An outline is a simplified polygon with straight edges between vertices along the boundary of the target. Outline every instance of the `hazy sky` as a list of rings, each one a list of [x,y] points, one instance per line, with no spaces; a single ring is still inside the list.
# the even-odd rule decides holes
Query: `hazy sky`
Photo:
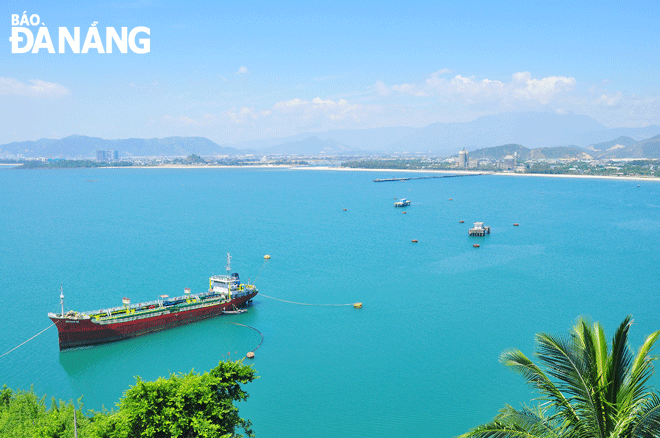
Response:
[[[80,134],[107,138],[183,136],[205,136],[220,144],[333,129],[396,126],[420,127],[435,122],[470,121],[481,115],[512,111],[548,111],[587,114],[608,127],[660,125],[660,8],[657,1],[608,2],[542,1],[433,2],[285,1],[270,2],[234,1],[76,1],[40,2],[11,0],[0,5],[0,45],[0,143]],[[105,46],[106,27],[148,28],[149,53],[105,53],[93,47],[87,53],[50,53],[43,47],[36,53],[12,53],[12,14],[38,14],[42,24],[28,27],[36,38],[39,27],[46,27],[57,52],[59,27],[66,27],[71,34],[80,26],[81,47],[94,21]]]

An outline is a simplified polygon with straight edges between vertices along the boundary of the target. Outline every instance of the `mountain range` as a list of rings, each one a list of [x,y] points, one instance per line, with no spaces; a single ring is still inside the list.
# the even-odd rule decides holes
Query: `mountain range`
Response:
[[[619,128],[609,129],[585,115],[528,112],[524,113],[506,113],[481,117],[469,122],[432,124],[421,128],[401,127],[375,128],[360,130],[337,130],[318,133],[303,133],[288,137],[257,140],[230,145],[220,145],[204,137],[174,137],[143,139],[135,138],[112,140],[76,135],[58,139],[44,139],[11,143],[0,145],[0,158],[4,156],[83,158],[96,158],[96,150],[118,150],[121,157],[168,156],[186,156],[194,153],[201,156],[268,155],[334,155],[411,154],[419,153],[446,156],[456,155],[464,147],[473,157],[495,147],[504,150],[513,144],[532,152],[518,151],[519,155],[544,156],[567,154],[577,157],[585,154],[594,158],[660,158],[660,126],[653,125],[641,128]],[[563,145],[562,151],[552,150]]]

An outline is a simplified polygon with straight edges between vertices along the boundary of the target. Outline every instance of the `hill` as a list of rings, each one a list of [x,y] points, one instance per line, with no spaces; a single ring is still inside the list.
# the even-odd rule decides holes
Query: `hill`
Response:
[[[469,157],[484,158],[495,160],[501,160],[507,155],[512,155],[517,154],[518,160],[564,159],[576,158],[579,159],[592,159],[586,150],[575,146],[561,147],[547,147],[530,149],[518,144],[507,144],[488,148],[484,148],[469,152]]]
[[[135,138],[110,140],[87,136],[73,135],[60,139],[42,139],[35,141],[16,142],[3,145],[0,145],[0,154],[21,155],[28,158],[35,157],[90,158],[96,158],[96,150],[118,150],[120,157],[149,156],[187,156],[193,154],[208,156],[213,155],[235,155],[239,152],[234,148],[220,146],[205,137],[173,137],[146,139],[139,139]]]

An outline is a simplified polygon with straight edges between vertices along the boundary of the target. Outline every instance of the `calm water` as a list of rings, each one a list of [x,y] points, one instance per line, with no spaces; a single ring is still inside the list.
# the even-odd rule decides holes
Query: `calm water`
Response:
[[[0,360],[1,383],[64,399],[82,398],[86,408],[112,408],[137,375],[150,380],[171,372],[206,371],[225,358],[238,359],[262,340],[257,332],[228,322],[236,322],[257,328],[266,338],[252,362],[261,378],[247,386],[249,401],[240,404],[241,415],[252,420],[258,437],[325,437],[454,436],[492,418],[506,402],[515,406],[533,397],[521,378],[500,366],[498,356],[505,348],[516,347],[531,355],[535,332],[565,333],[577,316],[586,315],[604,323],[609,336],[626,314],[634,315],[633,344],[636,348],[651,331],[659,329],[658,272],[660,257],[660,182],[488,176],[377,183],[371,179],[392,177],[392,172],[342,172],[299,170],[155,169],[77,169],[57,171],[0,169],[0,287],[4,304],[0,355],[50,325],[46,313],[59,310],[59,286],[63,283],[66,309],[87,310],[120,304],[124,295],[136,302],[154,299],[159,295],[206,290],[210,274],[224,273],[226,252],[232,253],[234,270],[257,284],[263,294],[291,301],[322,304],[364,303],[364,308],[301,306],[258,296],[248,314],[219,318],[131,340],[59,353],[55,327]],[[484,238],[468,238],[467,230],[475,220],[492,226],[492,234]],[[413,200],[405,215],[393,206],[395,196]]]

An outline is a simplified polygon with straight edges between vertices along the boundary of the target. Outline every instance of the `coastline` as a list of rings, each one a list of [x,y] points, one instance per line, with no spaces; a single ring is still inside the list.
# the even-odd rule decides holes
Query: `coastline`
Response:
[[[113,166],[97,167],[97,169],[246,169],[279,169],[302,170],[331,171],[387,172],[400,173],[447,174],[472,175],[486,175],[503,176],[526,177],[547,177],[558,178],[601,179],[643,181],[660,181],[660,177],[642,176],[587,175],[553,174],[518,173],[514,172],[498,172],[486,171],[482,172],[474,170],[445,170],[423,169],[390,169],[386,168],[378,169],[350,168],[345,167],[323,166],[298,166],[281,164],[273,165],[193,165],[165,164],[167,165],[149,166]],[[16,166],[11,164],[6,167]]]

